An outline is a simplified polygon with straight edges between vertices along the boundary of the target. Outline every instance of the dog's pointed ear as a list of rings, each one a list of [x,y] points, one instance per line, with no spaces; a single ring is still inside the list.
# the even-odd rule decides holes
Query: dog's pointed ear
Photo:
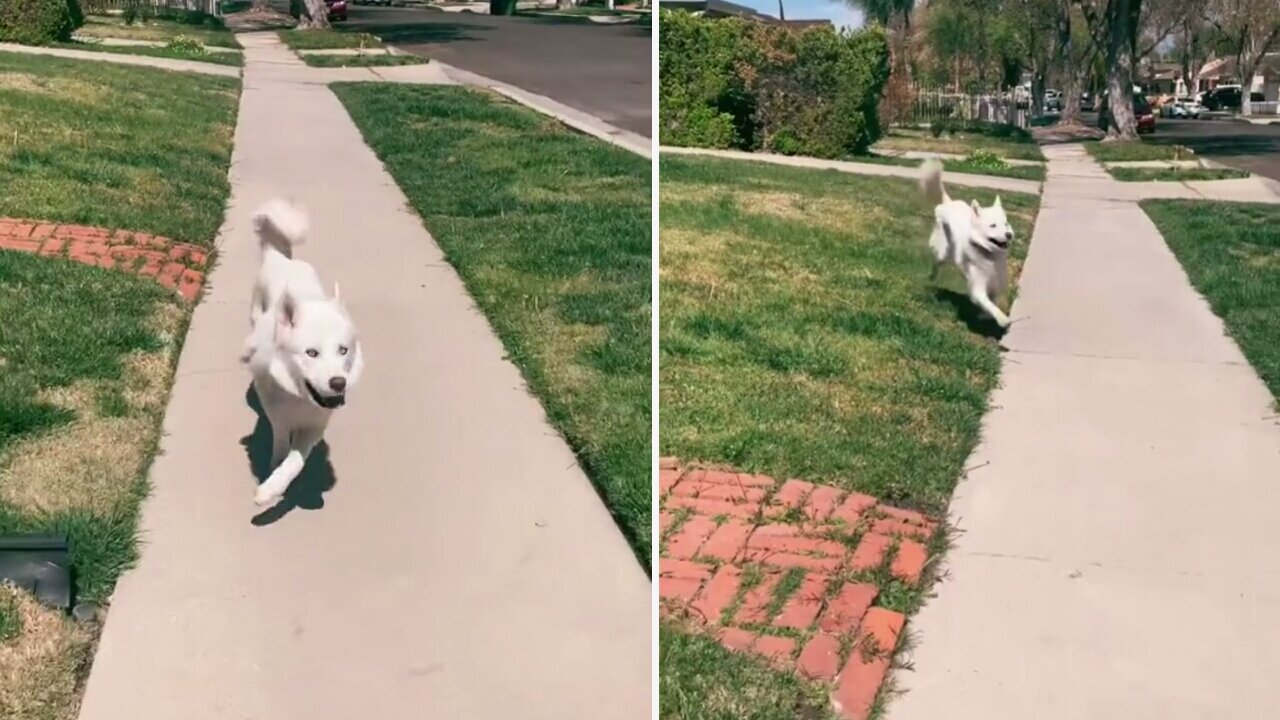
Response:
[[[993,208],[1002,209],[1001,196],[997,195],[993,204]]]
[[[980,216],[981,208],[979,203],[976,199],[971,202],[971,207],[975,217]]]
[[[339,284],[335,280],[333,288],[333,300],[341,302],[340,289]]]
[[[292,330],[296,327],[298,318],[298,302],[287,289],[282,295],[280,301],[280,307],[277,318],[277,324],[275,337],[277,342],[284,342]]]

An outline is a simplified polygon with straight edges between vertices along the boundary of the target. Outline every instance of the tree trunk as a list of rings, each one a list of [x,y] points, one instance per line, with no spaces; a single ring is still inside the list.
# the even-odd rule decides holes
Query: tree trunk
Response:
[[[326,29],[330,27],[328,20],[326,7],[323,0],[292,0],[298,22],[297,27],[301,29]]]
[[[1082,71],[1073,67],[1072,71],[1064,76],[1064,83],[1062,107],[1059,124],[1081,124],[1081,94],[1083,90]]]
[[[1134,0],[1113,0],[1108,19],[1106,60],[1108,71],[1107,81],[1109,122],[1107,131],[1109,139],[1137,139],[1136,122],[1133,100],[1133,37],[1130,25],[1132,17],[1131,4]]]

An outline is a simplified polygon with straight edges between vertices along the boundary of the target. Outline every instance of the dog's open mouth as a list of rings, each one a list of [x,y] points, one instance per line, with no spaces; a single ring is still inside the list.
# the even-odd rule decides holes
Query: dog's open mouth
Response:
[[[345,394],[340,394],[329,396],[324,396],[317,392],[313,386],[308,382],[304,383],[313,401],[320,406],[329,409],[336,409],[344,405],[345,401]]]
[[[1009,244],[1008,241],[1002,238],[988,238],[988,241],[997,247],[1003,249],[1007,249]]]

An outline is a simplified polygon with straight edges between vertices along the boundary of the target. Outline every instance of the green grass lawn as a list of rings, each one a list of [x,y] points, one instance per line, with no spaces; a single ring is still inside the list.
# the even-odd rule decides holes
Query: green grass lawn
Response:
[[[362,55],[358,56],[346,55],[323,55],[303,54],[302,58],[307,65],[314,67],[375,67],[416,65],[428,63],[428,59],[411,55]]]
[[[78,599],[98,603],[106,602],[119,575],[136,560],[136,523],[140,502],[146,492],[145,474],[160,440],[160,426],[187,311],[174,294],[148,278],[0,249],[0,368],[0,533],[55,533],[68,535]],[[0,720],[72,717],[92,641],[88,629],[78,629],[30,604],[21,631],[0,646]]]
[[[980,420],[1000,364],[995,342],[969,325],[994,334],[994,327],[978,317],[955,272],[946,273],[943,287],[928,282],[931,215],[913,182],[701,158],[667,157],[662,159],[661,325],[661,454],[734,465],[749,471],[835,484],[872,494],[892,504],[942,512],[966,458],[977,440]],[[1038,201],[1034,196],[1003,195],[1015,229],[1014,272],[1026,248]],[[953,188],[955,197],[991,202],[994,192]]]
[[[0,249],[0,520],[0,533],[56,533],[68,535],[78,600],[106,603],[120,574],[137,558],[136,525],[148,467],[158,447],[161,423],[190,308],[150,278]],[[138,230],[211,245],[230,189],[226,180],[239,84],[237,80],[86,61],[0,53],[0,215]],[[97,631],[37,605],[25,594],[0,589],[0,665],[0,720],[74,718]]]
[[[1116,180],[1125,181],[1158,181],[1181,182],[1202,181],[1245,178],[1250,176],[1248,172],[1233,169],[1215,168],[1152,168],[1112,167],[1107,170]]]
[[[977,174],[1031,180],[1041,182],[1045,181],[1046,173],[1044,165],[1010,165],[994,166],[965,158],[961,160],[944,160],[943,165],[946,172]],[[865,156],[852,156],[847,159],[853,162],[863,162],[912,167],[919,167],[923,161],[918,159],[879,155],[869,155]]]
[[[91,37],[169,42],[180,35],[195,38],[207,45],[236,48],[240,46],[233,33],[211,18],[199,24],[172,19],[154,18],[137,21],[133,24],[127,24],[121,16],[86,16],[84,25],[75,31],[76,35]]]
[[[347,32],[332,29],[312,30],[287,30],[279,31],[280,38],[293,50],[322,49],[373,48],[379,48],[383,45],[376,37],[367,33]]]
[[[978,316],[952,269],[933,284],[927,247],[932,215],[913,182],[716,159],[669,156],[661,158],[660,454],[729,465],[782,478],[797,477],[871,493],[892,504],[941,514],[977,440],[989,393],[997,381],[1000,361],[993,323]],[[710,639],[688,636],[677,625],[662,626],[659,694],[663,719],[682,720],[828,718],[825,692],[757,659],[727,652]],[[1002,195],[1017,233],[1010,272],[1016,281],[1039,203],[1035,196]],[[922,603],[929,581],[914,589],[882,578],[879,604],[909,615]],[[991,202],[993,192],[952,187],[954,197]]]
[[[227,177],[238,98],[239,80],[79,60],[0,53],[0,200],[0,215],[143,231],[210,246],[221,223],[229,186]]]
[[[181,60],[188,60],[237,67],[242,67],[244,62],[243,54],[239,52],[210,52],[196,53],[169,47],[113,46],[90,42],[72,42],[68,43],[58,43],[54,46],[68,49],[119,54],[145,56]]]
[[[1166,160],[1183,160],[1194,159],[1194,153],[1187,148],[1177,145],[1157,144],[1139,140],[1134,141],[1097,141],[1084,143],[1085,148],[1094,159],[1100,162]]]
[[[1181,263],[1195,288],[1207,298],[1213,310],[1224,322],[1230,334],[1280,403],[1280,206],[1254,204],[1177,200],[1149,200],[1141,203]]]
[[[927,129],[892,128],[873,146],[872,150],[887,149],[909,151],[922,151],[968,155],[977,150],[990,152],[1004,158],[1031,160],[1044,160],[1041,150],[1028,133],[1012,132],[1003,136],[981,131],[958,131],[954,133],[947,133],[935,138]]]
[[[556,121],[491,95],[470,89],[345,82],[333,86],[369,143],[395,178],[503,340],[506,349],[580,459],[639,557],[648,565],[651,531],[651,254],[650,163],[641,157],[569,130]]]
[[[731,652],[706,635],[688,633],[675,625],[665,622],[660,625],[659,650],[659,716],[665,720],[838,720],[838,715],[831,710],[826,687],[804,681],[794,674],[779,672],[756,657]]]

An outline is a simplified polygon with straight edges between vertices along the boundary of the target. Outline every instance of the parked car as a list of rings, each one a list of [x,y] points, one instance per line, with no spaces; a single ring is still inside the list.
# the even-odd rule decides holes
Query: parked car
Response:
[[[348,0],[325,0],[329,21],[346,21],[348,18]]]
[[[1204,108],[1211,111],[1239,111],[1242,105],[1243,89],[1240,85],[1221,85],[1207,92],[1202,100]],[[1259,92],[1251,92],[1250,97],[1250,102],[1264,102],[1265,96]]]
[[[1194,98],[1187,96],[1182,96],[1174,99],[1161,107],[1161,116],[1169,118],[1188,119],[1186,118],[1194,119],[1198,118],[1204,109]]]
[[[1093,94],[1085,91],[1081,96],[1081,111],[1092,112],[1095,108],[1095,98]]]
[[[1134,105],[1134,112],[1137,123],[1136,131],[1140,133],[1154,132],[1156,125],[1155,114],[1151,105],[1144,95],[1135,92],[1133,101]],[[1098,127],[1104,131],[1109,127],[1110,117],[1107,98],[1105,94],[1101,102]]]
[[[1060,91],[1052,89],[1045,91],[1044,106],[1046,111],[1061,111],[1062,107],[1062,95]]]

